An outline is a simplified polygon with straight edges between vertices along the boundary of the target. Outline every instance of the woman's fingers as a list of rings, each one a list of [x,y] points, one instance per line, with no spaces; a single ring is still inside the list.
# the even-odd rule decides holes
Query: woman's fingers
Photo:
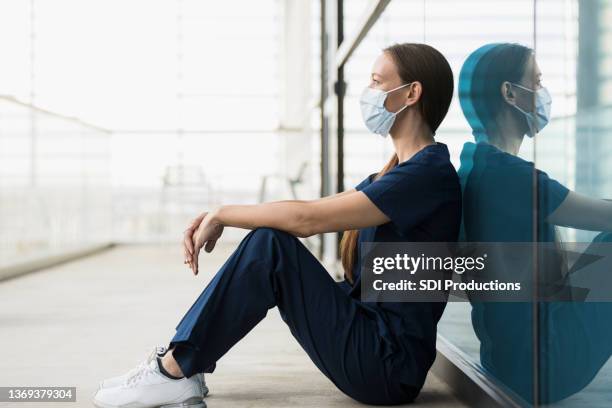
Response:
[[[193,238],[192,240],[193,233],[193,229],[189,228],[184,232],[183,244],[186,250],[189,254],[193,254],[194,247],[193,246]]]
[[[193,273],[194,269],[193,260],[191,259],[187,261],[186,262],[187,266],[192,270]]]
[[[193,255],[192,251],[190,254],[188,247],[188,243],[193,249],[193,242],[191,238],[187,239],[186,237],[183,241],[184,259],[184,264],[188,265],[190,269],[194,270],[193,261]]]
[[[183,244],[186,249],[190,255],[194,252],[193,240],[193,236],[194,232],[199,226],[202,221],[208,212],[204,212],[199,215],[193,219],[190,225],[184,232],[183,240]]]
[[[185,256],[184,263],[185,264],[191,269],[193,269],[193,266],[192,255],[185,252]]]
[[[185,230],[184,239],[184,245],[186,253],[186,262],[188,262],[195,276],[199,273],[199,256],[200,250],[204,247],[205,252],[211,252],[215,246],[216,240],[214,236],[210,231],[211,227],[205,220],[207,213],[205,212],[194,219],[190,227]]]
[[[193,268],[192,268],[194,275],[197,275],[199,271],[199,266],[198,261],[199,251],[200,251],[199,247],[196,247],[193,258]]]
[[[184,242],[183,244],[184,259],[186,262],[190,261],[191,257],[191,255],[188,251],[187,247],[186,246]]]

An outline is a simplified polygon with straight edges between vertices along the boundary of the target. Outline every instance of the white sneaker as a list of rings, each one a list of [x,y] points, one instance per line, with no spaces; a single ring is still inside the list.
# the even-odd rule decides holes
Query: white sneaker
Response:
[[[152,361],[156,361],[156,357],[163,357],[166,353],[168,349],[164,346],[155,346],[153,349],[145,360],[145,361],[140,364],[136,367],[124,374],[106,379],[102,380],[99,384],[99,389],[106,388],[111,388],[123,384],[127,378],[144,366],[149,364]],[[200,385],[202,392],[202,397],[206,397],[208,395],[209,391],[205,381],[204,373],[199,373],[193,376],[200,380]]]
[[[167,351],[166,347],[162,346],[158,346],[153,349],[145,360],[136,367],[124,374],[114,377],[102,380],[99,384],[99,388],[109,388],[117,386],[123,384],[127,378],[142,368],[142,366],[148,365],[150,362],[156,360],[157,356],[162,357]]]
[[[96,393],[93,400],[94,405],[100,408],[152,408],[156,407],[163,408],[203,408],[207,407],[202,398],[202,387],[197,375],[188,378],[184,377],[180,379],[170,379],[160,372],[156,359],[152,359],[148,364],[141,364],[135,369],[130,371],[126,376],[124,382],[119,385],[108,388],[100,388]]]

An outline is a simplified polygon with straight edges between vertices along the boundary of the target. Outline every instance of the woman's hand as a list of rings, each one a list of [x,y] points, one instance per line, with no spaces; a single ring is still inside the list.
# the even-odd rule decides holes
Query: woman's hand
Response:
[[[199,253],[202,247],[204,247],[205,251],[210,253],[214,249],[216,242],[222,234],[224,226],[217,221],[214,216],[214,213],[208,212],[202,214],[193,221],[192,227],[199,218],[200,221],[192,235],[192,250],[189,251],[188,261],[194,274],[197,275],[199,271],[198,260]],[[190,230],[191,226],[186,232]]]
[[[189,226],[184,232],[183,242],[184,256],[184,264],[188,264],[188,265],[193,271],[193,266],[192,259],[193,261],[194,244],[193,237],[194,233],[199,226],[201,222],[204,218],[208,212],[203,212],[194,219]]]

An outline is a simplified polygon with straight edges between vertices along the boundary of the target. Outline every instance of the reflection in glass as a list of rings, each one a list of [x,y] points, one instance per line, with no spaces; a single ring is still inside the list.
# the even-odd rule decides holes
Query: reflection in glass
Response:
[[[551,301],[502,303],[498,302],[472,302],[472,325],[480,343],[480,359],[484,368],[528,402],[548,403],[558,401],[577,393],[589,384],[609,358],[612,347],[612,302],[588,302],[588,290],[574,292],[571,282],[587,269],[594,282],[611,273],[598,262],[585,262],[589,265],[575,273],[568,273],[568,260],[554,226],[564,226],[593,231],[612,231],[612,203],[573,192],[517,155],[525,137],[535,137],[549,123],[551,108],[550,94],[542,84],[542,76],[532,49],[523,45],[507,43],[494,43],[481,46],[469,56],[462,67],[459,80],[459,97],[462,110],[471,127],[475,142],[464,143],[459,171],[463,192],[463,212],[462,239],[469,242],[554,242],[559,250],[543,254],[535,252],[533,258],[503,266],[508,273],[533,274],[536,282],[555,283],[574,301]],[[601,232],[593,241],[598,242],[612,242],[612,234]]]

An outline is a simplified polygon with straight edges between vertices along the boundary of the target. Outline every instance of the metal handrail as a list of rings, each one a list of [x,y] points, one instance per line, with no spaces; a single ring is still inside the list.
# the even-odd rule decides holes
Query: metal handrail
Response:
[[[336,68],[340,68],[345,64],[379,18],[391,0],[376,0],[371,2],[363,16],[362,21],[358,24],[357,29],[350,38],[345,39],[340,45],[337,50],[335,60]]]

